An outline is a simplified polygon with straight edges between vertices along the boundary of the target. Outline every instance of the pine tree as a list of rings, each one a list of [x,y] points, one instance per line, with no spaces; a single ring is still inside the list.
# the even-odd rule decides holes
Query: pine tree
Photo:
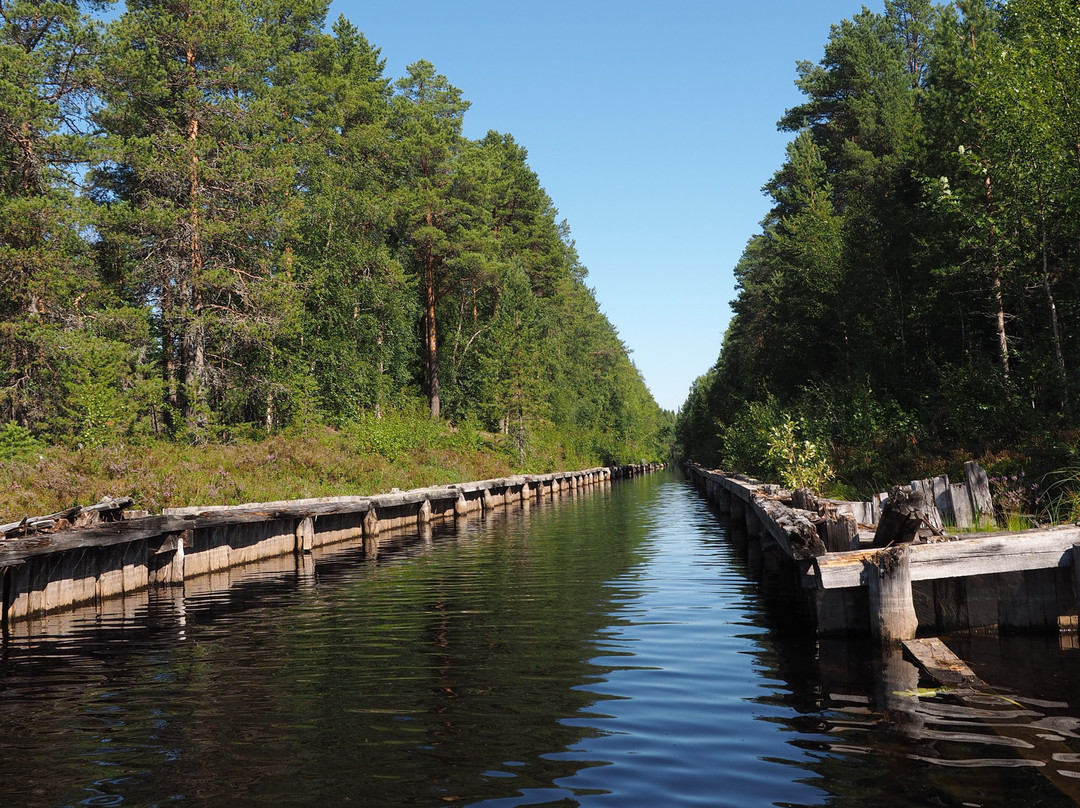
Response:
[[[423,309],[422,349],[424,368],[424,384],[432,418],[439,418],[441,413],[438,311],[441,299],[450,282],[453,260],[460,251],[468,248],[454,233],[462,213],[462,204],[453,195],[455,160],[463,146],[461,131],[463,116],[469,105],[460,92],[425,59],[408,66],[408,75],[396,83],[398,94],[393,98],[392,129],[400,148],[403,184],[397,199],[396,243],[401,256],[418,278]]]
[[[297,383],[283,383],[281,369],[289,364],[287,344],[298,336],[299,311],[294,285],[292,254],[280,248],[293,221],[295,170],[291,144],[297,134],[285,95],[276,82],[288,80],[289,58],[316,34],[322,19],[310,9],[246,4],[238,0],[151,0],[133,5],[108,28],[108,55],[103,59],[101,92],[105,106],[95,117],[106,134],[96,173],[96,197],[108,208],[101,229],[117,272],[127,275],[132,298],[153,311],[166,395],[165,413],[173,428],[203,438],[217,411],[230,421],[257,421],[273,429],[298,394]]]

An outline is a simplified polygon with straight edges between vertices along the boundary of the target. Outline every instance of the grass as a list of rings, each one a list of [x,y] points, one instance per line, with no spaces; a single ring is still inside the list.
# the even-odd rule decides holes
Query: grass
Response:
[[[135,445],[124,444],[82,449],[37,445],[0,460],[0,477],[7,482],[0,491],[0,523],[96,502],[107,496],[133,496],[136,508],[157,512],[166,507],[238,503],[339,495],[370,495],[387,491],[505,476],[516,473],[538,473],[601,466],[599,459],[541,432],[522,464],[518,450],[506,437],[483,432],[470,425],[455,427],[421,417],[389,416],[382,419],[368,419],[339,429],[317,426],[259,440],[223,445],[189,446],[161,441]]]

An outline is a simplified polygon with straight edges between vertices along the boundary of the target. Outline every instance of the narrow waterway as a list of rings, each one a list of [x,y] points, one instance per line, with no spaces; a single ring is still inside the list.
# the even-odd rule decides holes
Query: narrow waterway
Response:
[[[1055,740],[1058,756],[1080,756],[1080,651],[1062,651],[1056,639],[972,641],[954,645],[1010,705],[1011,715],[966,706],[930,689],[899,696],[881,658],[864,640],[819,642],[785,601],[773,576],[748,566],[698,492],[675,474],[661,473],[469,522],[463,529],[400,537],[370,560],[358,545],[323,549],[299,569],[291,558],[191,583],[169,598],[111,605],[37,623],[32,636],[16,630],[0,644],[0,806],[339,806],[784,806],[1072,806],[1027,742],[1008,728],[1021,718]]]

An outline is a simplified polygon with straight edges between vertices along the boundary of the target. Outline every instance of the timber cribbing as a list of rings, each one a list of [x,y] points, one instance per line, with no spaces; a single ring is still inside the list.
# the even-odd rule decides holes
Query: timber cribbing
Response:
[[[162,514],[124,518],[79,529],[0,540],[0,575],[3,630],[16,622],[159,587],[180,586],[188,579],[276,556],[309,554],[315,547],[363,538],[365,556],[377,556],[380,533],[397,528],[424,526],[435,520],[467,519],[469,514],[581,491],[622,478],[633,477],[659,468],[653,464],[633,464],[548,474],[527,475],[410,490],[365,497],[343,496],[229,506],[202,506],[165,509]]]
[[[751,560],[782,574],[782,579],[804,600],[817,630],[822,634],[871,633],[885,640],[906,640],[918,636],[970,631],[1062,632],[1062,643],[1075,646],[1080,585],[1080,525],[1064,525],[1013,532],[961,533],[883,547],[872,547],[876,526],[863,522],[867,504],[823,499],[804,489],[789,491],[743,476],[690,465],[685,468],[695,485],[722,514],[730,517],[732,539],[744,546]],[[914,481],[913,490],[925,481]]]

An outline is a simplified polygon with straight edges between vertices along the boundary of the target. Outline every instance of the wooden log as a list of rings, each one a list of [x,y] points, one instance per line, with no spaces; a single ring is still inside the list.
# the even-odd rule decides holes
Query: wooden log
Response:
[[[937,507],[936,502],[934,483],[933,479],[911,480],[911,489],[921,492],[923,496],[925,512],[928,524],[933,528],[937,530],[941,530],[943,526],[943,522],[942,517]]]
[[[102,521],[118,521],[122,516],[123,510],[135,502],[131,497],[112,498],[108,497],[99,502],[88,506],[76,506],[57,513],[34,517],[25,517],[20,521],[0,525],[0,534],[12,535],[49,530],[60,525],[64,527],[90,525]]]
[[[173,585],[183,585],[185,576],[185,539],[187,535],[186,531],[182,533],[164,534],[156,548],[152,548],[156,563],[152,565],[153,573],[151,581],[156,584]],[[148,542],[149,547],[153,542]]]
[[[910,554],[913,580],[929,580],[952,577],[974,578],[981,576],[1024,570],[1071,566],[1073,562],[1072,546],[1080,542],[1080,526],[1070,525],[1017,533],[996,533],[961,540],[911,545]],[[814,583],[817,588],[825,589],[855,587],[866,583],[864,562],[877,551],[863,550],[830,555],[814,559]]]
[[[876,524],[877,518],[873,502],[853,502],[849,503],[851,513],[858,524],[870,526]]]
[[[834,518],[827,519],[823,522],[824,530],[823,541],[828,552],[842,552],[858,548],[858,525],[854,517],[850,514],[839,514]]]
[[[907,544],[902,544],[878,552],[868,570],[868,591],[870,607],[870,622],[872,634],[882,642],[892,642],[915,638],[918,627],[918,622],[912,597],[911,576]]]
[[[959,529],[971,528],[974,524],[974,509],[968,487],[964,483],[950,484],[947,495],[950,503],[949,509],[952,511],[955,527]]]
[[[751,505],[745,509],[745,526],[747,535],[752,538],[760,535],[762,531],[762,523],[760,515],[754,507]]]
[[[791,493],[792,507],[799,509],[818,512],[818,499],[814,493],[808,488],[797,488]]]
[[[907,489],[897,486],[892,489],[880,515],[873,543],[873,547],[885,547],[893,544],[910,543],[916,538],[920,529],[928,519],[926,498],[922,491]]]

